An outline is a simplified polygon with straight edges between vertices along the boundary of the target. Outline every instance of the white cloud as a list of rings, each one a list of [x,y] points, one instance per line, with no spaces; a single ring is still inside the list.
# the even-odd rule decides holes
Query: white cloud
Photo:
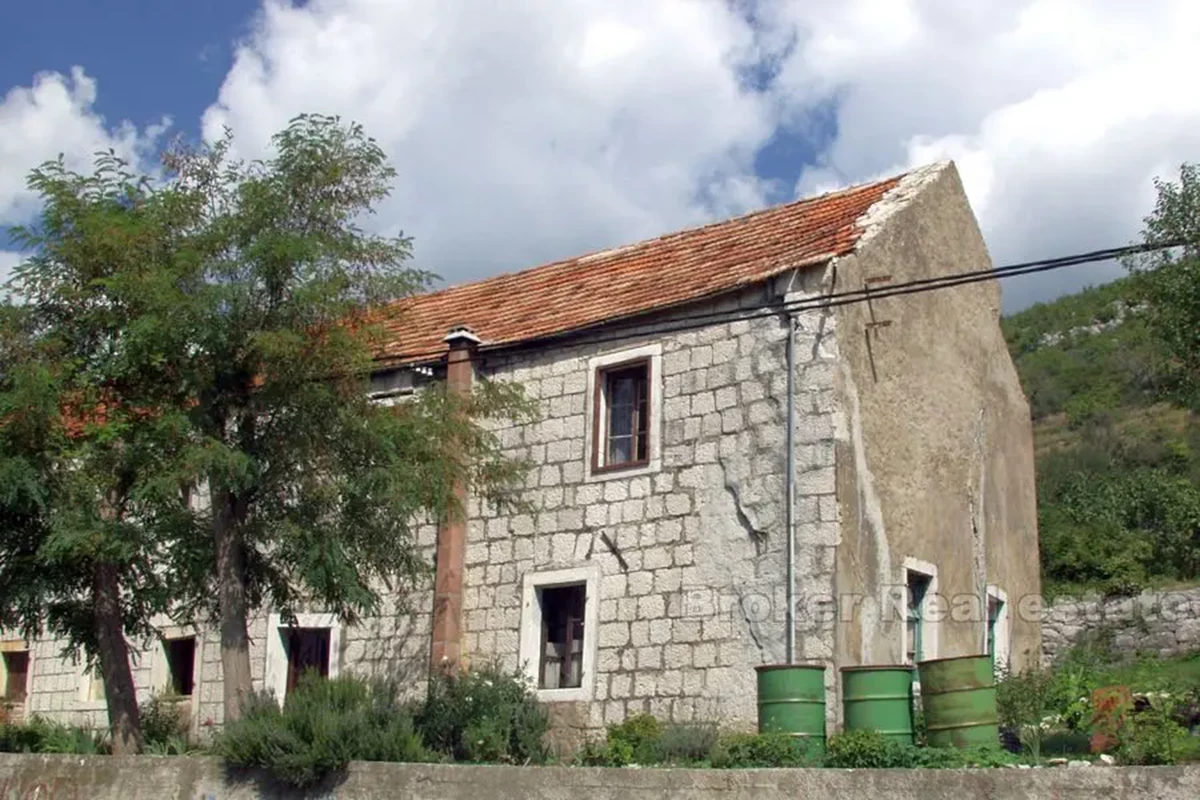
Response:
[[[27,188],[27,176],[33,168],[62,154],[68,167],[84,171],[89,169],[96,153],[111,149],[131,163],[142,164],[151,153],[158,137],[169,123],[165,118],[161,124],[139,130],[127,121],[110,127],[94,109],[97,96],[97,82],[76,66],[68,77],[58,73],[41,73],[35,76],[31,86],[11,88],[0,103],[0,226],[26,222],[37,209],[37,199]]]
[[[735,68],[752,58],[755,40],[748,23],[720,3],[689,0],[592,0],[568,3],[516,0],[499,3],[420,1],[384,4],[367,0],[317,0],[304,7],[270,1],[251,38],[240,47],[215,105],[205,114],[204,129],[211,137],[228,123],[243,147],[257,148],[295,113],[312,110],[359,120],[392,157],[399,174],[393,197],[379,215],[414,235],[419,264],[456,281],[617,244],[763,204],[763,187],[753,176],[753,156],[774,131],[773,110],[767,98],[742,87]]]
[[[311,0],[306,4],[268,0],[202,121],[207,136],[230,124],[244,153],[253,154],[293,115],[305,111],[336,113],[363,123],[392,157],[400,176],[377,220],[416,237],[418,263],[457,281],[621,243],[760,205],[766,186],[754,173],[754,158],[782,121],[800,131],[812,128],[811,112],[836,99],[837,136],[796,184],[800,195],[946,157],[956,159],[997,263],[1119,244],[1135,239],[1153,199],[1151,180],[1200,155],[1200,97],[1190,84],[1193,43],[1200,40],[1200,4],[1186,0],[991,0],[738,0],[753,9],[754,27],[722,0],[613,0],[470,2],[466,0]],[[131,159],[145,158],[161,130],[108,123],[95,110],[97,84],[78,68],[69,76],[47,73],[0,102],[0,226],[27,218],[34,206],[23,185],[29,167],[62,151],[79,167],[110,145]],[[1006,284],[1008,306],[1084,282],[1088,273],[1071,271]],[[778,78],[767,93],[751,90],[740,76],[761,58],[780,66]]]
[[[819,168],[804,173],[797,188],[802,193],[830,181],[854,180],[946,157],[955,158],[996,262],[1002,263],[1124,244],[1136,238],[1153,201],[1152,178],[1172,176],[1181,161],[1200,159],[1200,96],[1194,90],[1194,44],[1200,40],[1200,6],[1190,0],[997,0],[968,4],[913,0],[840,0],[836,2],[777,0],[766,5],[771,24],[794,31],[798,43],[781,76],[779,90],[784,105],[801,111],[837,91],[839,132]],[[1004,285],[1008,307],[1120,274],[1120,268],[1075,267],[1072,271],[1014,280]]]

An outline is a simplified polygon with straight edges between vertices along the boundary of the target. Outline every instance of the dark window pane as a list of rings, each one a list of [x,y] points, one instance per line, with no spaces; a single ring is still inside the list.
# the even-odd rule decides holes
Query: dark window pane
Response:
[[[542,658],[539,679],[540,689],[577,688],[582,683],[583,624],[583,610],[585,606],[585,587],[580,585],[542,589],[540,593],[543,622]]]
[[[172,690],[176,695],[189,696],[193,693],[193,684],[195,649],[195,638],[183,638],[167,640],[165,647],[170,681]]]

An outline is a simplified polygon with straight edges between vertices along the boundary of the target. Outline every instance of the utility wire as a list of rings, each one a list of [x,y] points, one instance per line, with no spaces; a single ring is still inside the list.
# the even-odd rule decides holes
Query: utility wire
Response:
[[[686,331],[726,321],[750,320],[787,313],[803,313],[893,297],[1054,270],[1066,267],[1112,260],[1121,257],[1164,250],[1185,245],[1183,240],[1110,248],[1065,256],[1017,263],[998,267],[911,280],[878,288],[863,288],[814,296],[795,301],[770,304],[751,311],[734,310],[685,315],[668,322],[653,325],[653,330],[624,331],[608,336],[588,337],[587,344],[598,344],[645,336],[649,333],[666,334]],[[546,342],[569,337],[582,336],[603,326],[631,324],[633,318],[627,317],[603,322],[585,328],[539,337],[537,341]],[[445,356],[446,348],[424,352],[399,354],[409,364],[415,365],[423,359]],[[512,342],[510,346],[519,347],[522,342]]]

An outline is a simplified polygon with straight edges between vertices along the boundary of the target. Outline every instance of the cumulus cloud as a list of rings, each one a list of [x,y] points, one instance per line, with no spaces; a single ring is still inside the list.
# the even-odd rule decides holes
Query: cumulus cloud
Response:
[[[807,137],[832,108],[836,131],[819,136],[816,163],[799,171],[794,191],[802,196],[944,158],[955,158],[997,264],[1133,241],[1153,200],[1152,177],[1173,175],[1180,162],[1200,158],[1200,97],[1189,84],[1193,43],[1200,40],[1200,5],[1188,0],[984,0],[968,3],[919,0],[583,0],[571,3],[335,0],[266,0],[201,124],[210,138],[229,125],[244,155],[260,155],[269,137],[300,111],[335,113],[362,123],[392,157],[399,174],[393,197],[379,210],[377,225],[414,235],[418,262],[455,282],[619,244],[759,206],[779,193],[755,172],[756,156],[777,136]],[[107,146],[132,159],[145,159],[162,130],[107,123],[95,110],[97,84],[78,68],[70,76],[47,74],[8,94],[0,105],[0,226],[29,216],[32,198],[23,190],[27,168],[62,151],[80,164]],[[1120,272],[1076,270],[1015,280],[1005,285],[1006,307],[1013,308]]]
[[[58,73],[41,73],[35,76],[30,87],[13,87],[0,102],[0,226],[23,223],[36,211],[37,198],[28,190],[26,182],[31,169],[61,154],[69,168],[87,171],[98,152],[111,150],[134,165],[143,166],[152,154],[158,138],[170,123],[165,117],[159,124],[141,130],[126,121],[110,126],[94,108],[97,97],[97,83],[80,67],[74,67],[68,77]]]
[[[399,174],[393,198],[379,214],[413,235],[420,264],[456,281],[622,243],[763,204],[763,186],[753,173],[753,156],[775,130],[770,99],[746,86],[741,71],[755,60],[756,41],[750,26],[725,4],[682,0],[588,0],[570,3],[513,0],[503,3],[440,2],[377,3],[366,0],[319,0],[301,8],[273,0],[267,4],[251,38],[240,46],[216,104],[205,114],[204,129],[210,137],[230,125],[242,147],[258,148],[295,113],[315,109],[359,120],[393,158]]]
[[[800,112],[836,92],[838,134],[815,168],[800,177],[799,192],[945,158],[954,158],[997,264],[1125,244],[1136,239],[1154,198],[1152,178],[1172,176],[1181,161],[1200,159],[1200,99],[1193,87],[1194,43],[1200,40],[1200,6],[1190,0],[1018,0],[957,4],[921,0],[841,0],[825,3],[805,0],[766,2],[768,25],[791,31],[794,44],[776,87],[787,107]],[[1013,280],[1005,285],[1006,307],[1011,308],[1121,274],[1112,264]]]

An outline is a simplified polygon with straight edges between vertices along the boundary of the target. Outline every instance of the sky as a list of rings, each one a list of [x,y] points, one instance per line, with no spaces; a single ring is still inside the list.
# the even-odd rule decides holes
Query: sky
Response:
[[[87,168],[95,151],[111,148],[147,169],[171,136],[214,137],[230,126],[240,155],[264,155],[272,134],[299,112],[329,113],[364,124],[399,171],[393,192],[370,223],[381,231],[413,236],[415,265],[456,283],[618,245],[946,159],[954,159],[996,265],[1123,245],[1136,241],[1155,200],[1154,178],[1173,179],[1183,161],[1200,161],[1200,93],[1194,88],[1194,43],[1200,40],[1200,4],[1190,0],[732,0],[295,0],[176,2],[157,0],[7,0],[0,60],[0,274],[22,258],[4,230],[31,220],[38,205],[24,184],[30,168],[61,153],[75,168]],[[1103,264],[1010,279],[1002,284],[1006,312],[1121,275],[1120,266]]]

